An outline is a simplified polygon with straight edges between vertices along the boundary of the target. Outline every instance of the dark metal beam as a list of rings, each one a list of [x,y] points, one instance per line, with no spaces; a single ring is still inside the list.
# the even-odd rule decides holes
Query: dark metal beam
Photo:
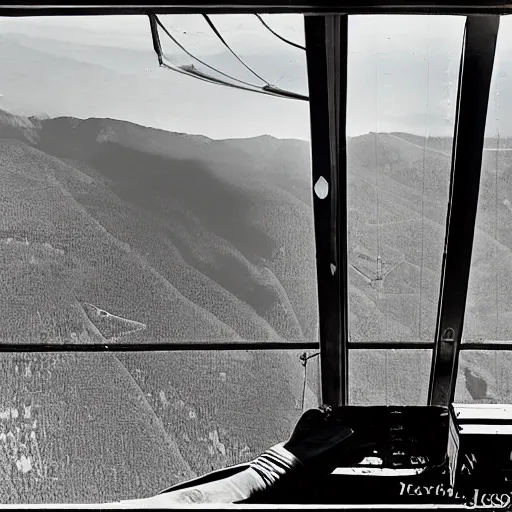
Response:
[[[348,343],[348,350],[431,350],[435,346],[433,342],[398,342],[352,342]]]
[[[462,334],[477,210],[485,127],[499,21],[497,16],[467,17],[461,59],[453,145],[451,178],[445,242],[436,333],[429,388],[429,404],[447,406],[453,400],[457,375],[458,357]]]
[[[207,351],[211,350],[230,351],[247,350],[251,351],[266,350],[320,350],[320,344],[315,342],[251,342],[229,343],[181,343],[152,343],[138,344],[118,343],[94,344],[0,344],[0,353],[19,352],[144,352],[167,351]],[[348,350],[432,350],[436,344],[429,342],[353,342],[347,344]],[[507,340],[502,342],[467,342],[460,345],[460,350],[482,351],[487,350],[512,350],[512,342]]]
[[[460,346],[460,350],[483,351],[489,350],[490,351],[507,351],[512,350],[512,341],[498,341],[496,342],[463,342]]]
[[[212,14],[219,13],[284,13],[289,12],[327,14],[452,14],[460,15],[489,14],[508,14],[512,12],[512,6],[510,2],[500,1],[481,1],[477,3],[468,2],[464,3],[453,2],[409,0],[381,2],[364,0],[359,1],[317,2],[294,0],[296,1],[279,1],[269,2],[257,1],[212,3],[206,2],[177,2],[169,4],[127,4],[89,5],[68,5],[12,3],[0,6],[0,16],[32,16],[37,15],[52,16],[75,15],[101,15],[124,14],[129,15],[146,14],[149,10],[159,14],[171,13],[175,14],[202,13]]]
[[[347,352],[348,334],[347,228],[347,178],[346,145],[347,40],[348,16],[333,15],[324,17],[305,16],[305,32],[310,104],[312,164],[313,186],[321,179],[328,183],[328,193],[326,198],[313,193],[320,325],[321,377],[322,402],[327,405],[346,405],[348,395],[348,356]]]
[[[318,343],[310,342],[261,342],[217,343],[182,343],[178,342],[174,343],[149,343],[139,344],[119,343],[115,342],[111,343],[102,344],[71,344],[67,343],[57,344],[0,344],[0,353],[30,353],[53,352],[65,353],[84,352],[158,352],[163,351],[167,352],[180,351],[229,351],[288,350],[318,350],[320,347]]]

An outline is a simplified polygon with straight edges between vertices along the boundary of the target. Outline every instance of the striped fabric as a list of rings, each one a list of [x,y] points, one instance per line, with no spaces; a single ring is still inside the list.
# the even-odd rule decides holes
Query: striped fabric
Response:
[[[250,467],[260,475],[268,487],[273,486],[279,479],[288,474],[294,469],[302,465],[298,458],[283,447],[284,442],[270,448],[250,463]]]

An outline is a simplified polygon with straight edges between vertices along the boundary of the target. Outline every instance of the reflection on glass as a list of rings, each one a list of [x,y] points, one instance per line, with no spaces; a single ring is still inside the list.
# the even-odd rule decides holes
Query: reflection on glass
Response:
[[[146,16],[92,22],[88,19],[2,20],[0,63],[0,307],[0,343],[124,343],[270,341],[315,341],[318,331],[308,116],[307,103],[236,91],[158,68]],[[214,19],[229,41],[260,73],[277,82],[279,78],[273,74],[290,52],[298,56],[293,65],[295,82],[305,84],[304,52],[289,47],[270,34],[254,15],[233,19]],[[222,44],[203,44],[207,26],[202,16],[162,19],[173,34],[187,33],[183,43],[203,59],[217,58],[219,68],[234,58]],[[303,33],[301,16],[270,17],[270,24],[287,32]],[[241,18],[254,28],[242,40]],[[256,31],[268,38],[262,47]]]
[[[354,349],[349,351],[349,405],[427,405],[428,391],[432,351],[423,349],[377,350],[362,350]]]
[[[349,18],[348,111],[348,188],[350,341],[432,341],[435,330],[448,195],[454,108],[464,22],[462,18],[435,16],[357,16]]]
[[[498,351],[465,350],[460,353],[458,374],[455,398],[455,402],[462,403],[512,403],[512,352],[506,350]]]
[[[479,198],[463,335],[464,341],[512,341],[512,336],[512,203],[512,126],[508,114],[512,100],[510,51],[512,44],[510,33],[512,26],[512,17],[506,16],[501,18],[487,115],[485,148],[483,155]]]
[[[318,358],[308,359],[306,383],[299,352],[248,351],[209,352],[69,354],[5,354],[0,356],[0,467],[1,475],[0,498],[1,503],[97,503],[150,496],[171,485],[227,465],[249,461],[267,448],[288,438],[303,409],[317,406]]]

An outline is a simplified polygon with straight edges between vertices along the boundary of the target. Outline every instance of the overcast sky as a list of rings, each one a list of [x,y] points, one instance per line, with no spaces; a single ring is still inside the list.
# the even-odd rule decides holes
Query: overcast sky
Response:
[[[453,130],[454,105],[464,22],[463,17],[399,16],[354,16],[349,18],[349,71],[348,134],[355,135],[372,131],[409,131],[420,134],[449,135]],[[266,133],[280,137],[309,138],[308,105],[303,102],[272,98],[220,88],[155,67],[155,59],[149,56],[145,71],[155,71],[147,81],[149,97],[139,94],[141,89],[134,89],[130,101],[124,101],[124,111],[112,100],[108,101],[99,83],[94,89],[88,84],[74,86],[74,100],[55,90],[55,83],[40,102],[41,112],[50,115],[62,115],[118,117],[170,130],[204,134],[214,138],[243,137]],[[19,34],[17,41],[31,46],[22,39],[30,35],[32,49],[69,57],[73,44],[85,45],[98,53],[74,51],[73,58],[91,61],[91,54],[98,58],[91,63],[107,65],[105,47],[152,52],[148,19],[143,16],[44,18],[0,18],[0,35]],[[254,15],[216,15],[212,19],[229,44],[239,53],[258,66],[258,73],[282,87],[307,92],[305,53],[285,45],[266,30]],[[234,63],[219,55],[226,51],[200,15],[161,16],[161,20],[186,48],[198,56],[226,64],[231,72]],[[0,70],[0,107],[26,113],[28,109],[36,109],[35,99],[30,103],[25,86],[14,82],[23,79],[23,74],[8,76],[9,63],[4,61],[4,71]],[[264,15],[265,20],[279,33],[296,43],[304,44],[303,18],[299,15]],[[507,31],[508,20],[502,20],[498,56],[508,55],[512,47],[512,31]],[[168,54],[180,52],[164,37],[164,51]],[[123,94],[130,94],[128,80],[118,88],[120,102]],[[54,47],[38,45],[37,38],[58,42]],[[24,56],[24,62],[28,73],[32,58]],[[246,79],[246,71],[239,67],[237,76]],[[91,100],[78,103],[77,98],[85,95]],[[172,106],[167,95],[174,92]],[[139,86],[147,77],[137,77]],[[500,76],[507,79],[507,72],[502,70]],[[158,79],[161,89],[155,89]],[[129,68],[121,71],[127,76]]]

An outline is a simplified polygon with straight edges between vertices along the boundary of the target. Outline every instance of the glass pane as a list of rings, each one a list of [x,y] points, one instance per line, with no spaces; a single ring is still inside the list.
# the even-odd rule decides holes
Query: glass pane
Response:
[[[487,117],[485,148],[483,155],[479,198],[463,335],[463,340],[472,342],[487,341],[512,341],[512,260],[511,256],[512,244],[512,206],[511,202],[512,186],[512,126],[508,114],[512,99],[512,69],[509,56],[512,45],[510,34],[512,27],[512,16],[502,16],[500,23]]]
[[[189,71],[194,70],[237,85],[259,87],[268,84],[304,95],[308,93],[307,80],[306,53],[277,39],[255,15],[211,15],[210,20],[224,38],[226,42],[242,60],[242,62],[226,49],[201,14],[195,15],[163,15],[159,17],[163,27],[159,26],[159,34],[164,54],[171,63]],[[285,14],[274,15],[262,14],[261,18],[272,30],[290,41],[300,45],[306,44],[302,16],[297,14]],[[200,56],[200,61],[193,58],[190,54],[196,57]]]
[[[27,343],[158,342],[316,341],[318,331],[314,232],[312,211],[308,103],[266,96],[214,85],[161,68],[153,49],[147,16],[136,17],[1,19],[0,59],[0,313],[0,342]],[[219,28],[261,74],[278,82],[274,72],[294,51],[295,61],[281,71],[296,84],[306,85],[304,52],[289,47],[267,31],[254,15],[215,21]],[[162,19],[172,33],[186,32],[190,51],[205,59],[215,56],[218,67],[234,58],[220,42],[214,46],[204,18],[195,16]],[[303,33],[302,16],[265,16],[267,22],[287,33]],[[261,46],[259,32],[267,37]]]
[[[458,374],[455,397],[455,402],[462,403],[512,403],[512,352],[507,350],[497,351],[465,350],[460,352]]]
[[[215,469],[250,460],[269,447],[288,438],[303,409],[317,406],[318,358],[310,358],[307,365],[307,380],[297,351],[267,351],[195,352],[72,354],[5,354],[0,356],[0,468],[2,472],[0,503],[98,503],[151,496],[174,484]]]
[[[423,349],[408,349],[392,350],[388,349],[372,350],[351,349],[349,353],[349,405],[408,405],[415,406],[427,404],[429,381],[431,365],[432,351]]]
[[[348,147],[349,264],[350,340],[355,341],[432,341],[434,337],[445,232],[456,93],[464,23],[464,17],[428,16],[350,16],[349,22],[348,103],[347,131],[349,136]]]

